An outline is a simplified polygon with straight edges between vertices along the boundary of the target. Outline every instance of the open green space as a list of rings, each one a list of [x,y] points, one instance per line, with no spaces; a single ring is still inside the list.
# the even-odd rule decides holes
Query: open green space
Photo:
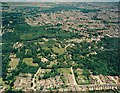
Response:
[[[2,78],[0,78],[0,85],[2,85]]]
[[[70,74],[71,70],[70,68],[61,68],[61,70],[60,68],[61,72],[65,75]]]
[[[108,23],[108,25],[117,25],[119,24],[112,23]]]
[[[83,83],[83,85],[87,84],[91,83],[90,82],[87,77],[88,76],[83,75],[83,69],[78,70],[74,71],[76,72],[78,76],[76,76],[76,80],[78,84],[78,85],[82,85]]]
[[[23,61],[24,62],[28,65],[34,66],[38,66],[38,64],[37,63],[33,63],[33,58],[24,58]]]
[[[63,75],[62,77],[63,83],[64,81],[67,85],[68,82],[68,78],[67,80],[68,74],[72,73],[71,72],[71,69],[69,68],[60,68],[59,70],[62,74]]]
[[[13,67],[11,68],[16,68],[19,63],[19,59],[18,58],[14,58],[11,62],[10,60],[9,66]]]
[[[38,58],[42,58],[41,53],[39,53],[37,54]]]
[[[35,27],[33,26],[38,26],[40,25],[36,24],[29,23],[30,26]]]
[[[80,84],[88,84],[89,82],[86,76],[82,75],[77,75],[82,79],[80,80],[77,79],[79,85]]]
[[[34,42],[35,44],[39,43],[37,44],[44,44],[46,42]]]
[[[43,46],[42,49],[46,50],[50,50],[51,49],[45,46]]]
[[[62,48],[52,47],[54,48],[52,48],[54,52],[59,54],[60,55],[64,53],[64,49]]]

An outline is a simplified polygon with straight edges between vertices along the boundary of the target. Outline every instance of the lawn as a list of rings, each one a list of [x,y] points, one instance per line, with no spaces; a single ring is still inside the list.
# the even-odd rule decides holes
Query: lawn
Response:
[[[83,73],[83,69],[80,70],[82,71],[76,71],[78,75],[81,75]]]
[[[0,78],[0,85],[2,85],[2,78]]]
[[[78,84],[86,83],[90,83],[89,82],[86,76],[82,75],[80,75],[78,76],[82,79],[78,81]]]
[[[37,63],[33,63],[33,58],[24,58],[23,61],[24,62],[28,65],[34,66],[38,66],[38,64]]]
[[[67,79],[68,75],[69,73],[70,75],[71,69],[69,68],[62,68],[58,70],[63,74],[62,80],[67,84],[68,82],[68,77]]]
[[[29,25],[33,27],[38,26],[40,26],[36,23],[37,24],[28,23]]]
[[[64,49],[62,48],[54,47],[52,48],[55,53],[59,53],[59,55],[63,54],[64,53]]]
[[[42,47],[43,50],[49,50],[51,49],[46,46],[44,44]]]
[[[108,23],[108,25],[117,25],[119,24],[112,23]]]
[[[64,75],[70,74],[71,70],[70,68],[61,68],[61,73],[62,71]]]
[[[21,59],[17,58],[11,58],[11,60],[9,64],[10,67],[11,65],[11,68],[17,68],[15,67],[19,64],[19,60]]]
[[[44,44],[46,42],[34,42],[35,44],[39,43],[37,44]]]
[[[84,84],[82,85],[87,84],[89,84],[89,81],[87,77],[83,75],[82,76],[83,70],[82,68],[80,71],[76,71],[78,70],[74,71],[77,72],[78,76],[77,78],[76,76],[76,80],[78,83],[78,85]],[[78,78],[79,76],[80,80]]]
[[[37,54],[38,58],[42,58],[41,53],[39,53]]]

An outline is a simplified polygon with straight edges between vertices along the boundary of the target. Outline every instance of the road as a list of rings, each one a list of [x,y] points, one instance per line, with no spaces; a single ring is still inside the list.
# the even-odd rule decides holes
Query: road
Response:
[[[34,79],[33,77],[32,82],[33,84],[32,89],[34,89],[35,85],[35,81],[34,83],[36,75],[38,74],[41,68],[39,68],[37,72],[36,73],[35,75],[34,73]]]
[[[69,44],[65,46],[65,52],[67,52],[66,48],[72,44]]]
[[[81,87],[84,91],[89,90],[95,90],[108,89],[115,89],[113,88],[118,89],[119,89],[120,85],[118,84],[102,84],[98,85],[94,84],[89,84],[91,85],[79,85],[79,87]]]
[[[76,82],[74,74],[72,67],[71,66],[71,70],[73,79],[74,83],[73,81],[74,85],[78,85]]]

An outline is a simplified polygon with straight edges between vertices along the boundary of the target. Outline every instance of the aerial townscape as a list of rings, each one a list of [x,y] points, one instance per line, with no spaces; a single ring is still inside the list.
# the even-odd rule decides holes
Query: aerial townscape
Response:
[[[120,2],[0,2],[2,5],[0,8],[0,12],[2,15],[2,20],[0,23],[1,24],[0,39],[0,55],[2,58],[2,73],[2,77],[0,77],[0,93],[2,92],[11,93],[23,91],[25,92],[30,91],[38,91],[54,93],[64,92],[66,93],[71,92],[80,93],[81,91],[94,92],[99,91],[97,92],[120,93],[120,59],[119,55],[120,51],[119,41],[120,37],[118,33],[119,33],[119,27],[118,23],[119,15],[119,11],[118,7]],[[9,92],[13,90],[15,92]]]

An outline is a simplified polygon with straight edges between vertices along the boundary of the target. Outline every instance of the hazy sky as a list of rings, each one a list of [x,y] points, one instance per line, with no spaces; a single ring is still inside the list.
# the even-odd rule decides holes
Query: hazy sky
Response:
[[[119,0],[0,0],[0,1],[5,2],[119,2]]]

